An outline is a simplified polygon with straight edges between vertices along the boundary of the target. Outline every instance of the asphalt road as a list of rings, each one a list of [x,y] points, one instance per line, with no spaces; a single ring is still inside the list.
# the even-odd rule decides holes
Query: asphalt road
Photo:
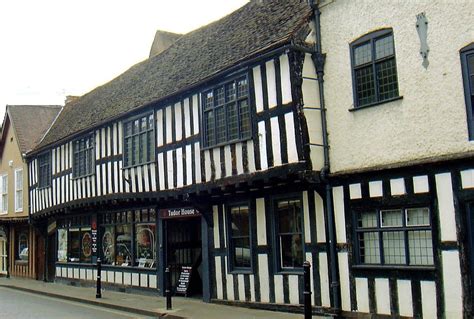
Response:
[[[0,318],[3,319],[55,319],[91,319],[93,318],[108,319],[150,318],[147,317],[90,305],[62,300],[1,287],[0,288]]]

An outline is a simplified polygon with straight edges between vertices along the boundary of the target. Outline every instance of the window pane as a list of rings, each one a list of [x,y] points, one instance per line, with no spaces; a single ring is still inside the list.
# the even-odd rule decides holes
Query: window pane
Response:
[[[371,211],[373,212],[363,212],[359,213],[358,220],[358,228],[370,228],[377,227],[378,225],[377,217],[378,215],[376,211]]]
[[[114,264],[115,260],[115,233],[114,226],[105,226],[104,228],[103,226],[102,239],[102,259],[103,257],[102,263],[105,264]]]
[[[81,231],[82,239],[81,248],[82,246],[81,253],[81,262],[91,262],[92,250],[92,244],[91,229],[89,228],[83,228]]]
[[[401,210],[387,210],[379,212],[381,213],[381,226],[384,227],[398,227],[403,226],[403,211]]]
[[[233,82],[226,85],[226,100],[227,102],[232,101],[236,99],[236,86],[235,82]]]
[[[250,113],[249,109],[248,100],[244,100],[239,102],[240,120],[241,125],[240,128],[241,133],[241,137],[244,138],[249,136],[251,131],[250,120]]]
[[[226,141],[226,130],[225,115],[225,111],[224,107],[220,107],[215,109],[216,117],[216,130],[217,144],[222,143]]]
[[[419,231],[409,231],[408,233],[409,245],[410,265],[433,265],[433,258],[432,235],[430,230],[421,230]]]
[[[299,200],[294,200],[290,201],[279,201],[277,205],[277,212],[279,220],[279,233],[301,232],[302,230],[301,204]]]
[[[57,258],[58,262],[67,262],[67,253],[68,241],[67,239],[68,233],[67,229],[58,229],[58,241]]]
[[[398,95],[398,86],[396,66],[395,59],[393,58],[376,64],[378,86],[379,90],[379,100],[382,101],[399,96]]]
[[[116,265],[130,266],[133,259],[132,258],[131,250],[132,242],[132,229],[131,224],[127,224],[123,225],[116,225]]]
[[[81,236],[80,231],[77,227],[76,229],[70,229],[70,241],[69,254],[68,254],[70,263],[71,262],[79,262],[80,260],[81,246]]]
[[[354,58],[355,66],[370,62],[372,61],[372,57],[371,46],[370,42],[367,43],[359,46],[354,49]]]
[[[430,221],[429,216],[430,218],[429,209],[427,208],[412,208],[406,210],[407,216],[407,223],[406,221],[407,226],[415,226],[426,225],[430,225]]]
[[[28,261],[28,232],[26,231],[21,231],[18,237],[18,259],[26,261]]]
[[[233,243],[232,247],[234,248],[234,266],[237,267],[249,267],[251,266],[250,259],[251,261],[250,252],[250,239],[247,237],[243,238],[241,238],[233,239]]]
[[[229,135],[228,140],[231,140],[238,139],[238,133],[239,135],[238,128],[238,118],[237,107],[235,103],[232,103],[227,105],[227,124],[229,132]]]
[[[368,66],[360,69],[355,70],[356,91],[357,95],[358,106],[363,106],[372,103],[376,102],[375,85],[374,80],[374,76],[372,66]]]
[[[210,111],[205,113],[205,121],[206,125],[205,129],[206,131],[207,143],[208,145],[212,145],[215,144],[214,133],[214,124],[215,126],[214,117],[214,112],[212,111]]]
[[[380,259],[380,255],[379,234],[376,232],[365,232],[358,234],[360,262],[368,264],[378,264],[382,261]]]
[[[247,80],[245,77],[244,79],[242,79],[238,80],[237,85],[237,92],[238,98],[244,97],[247,96],[248,89]]]
[[[154,267],[156,262],[156,251],[155,247],[156,241],[155,242],[156,226],[153,224],[141,224],[136,226],[136,264],[141,267]]]
[[[212,91],[210,91],[204,94],[205,97],[204,102],[204,110],[209,109],[213,107],[213,103],[214,99],[213,96],[214,96]]]
[[[380,59],[394,54],[393,37],[392,33],[389,35],[380,39],[375,42],[375,49],[376,59]]]
[[[302,234],[294,234],[292,235],[280,235],[280,247],[281,263],[281,267],[302,267],[303,261],[302,238]]]
[[[224,104],[225,99],[224,98],[224,87],[218,87],[220,88],[216,89],[216,106],[220,106]]]
[[[249,210],[248,206],[241,206],[237,207],[232,207],[230,216],[231,220],[231,226],[232,236],[250,236],[249,227]]]
[[[396,232],[383,232],[383,244],[385,263],[388,264],[406,264],[406,263],[406,262],[404,232],[400,231]]]

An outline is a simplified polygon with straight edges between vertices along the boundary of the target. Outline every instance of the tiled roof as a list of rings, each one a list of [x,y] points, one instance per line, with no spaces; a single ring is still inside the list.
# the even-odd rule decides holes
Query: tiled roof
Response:
[[[305,0],[253,0],[240,9],[215,22],[184,35],[165,51],[142,62],[135,65],[118,77],[86,94],[70,104],[66,105],[51,129],[38,147],[41,148],[79,132],[93,127],[134,109],[162,99],[185,90],[242,61],[262,51],[288,43],[299,34],[312,12]]]

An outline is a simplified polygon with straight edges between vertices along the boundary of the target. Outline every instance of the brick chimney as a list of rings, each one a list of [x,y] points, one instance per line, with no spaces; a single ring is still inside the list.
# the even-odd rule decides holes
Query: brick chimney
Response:
[[[164,51],[168,48],[177,40],[183,35],[159,30],[157,30],[155,36],[150,52],[149,57],[155,56]]]

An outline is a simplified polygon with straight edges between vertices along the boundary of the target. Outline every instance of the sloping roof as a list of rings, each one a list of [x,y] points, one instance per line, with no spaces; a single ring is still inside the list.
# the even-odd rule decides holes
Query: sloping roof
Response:
[[[312,12],[305,0],[253,0],[240,9],[215,22],[184,35],[165,51],[133,66],[127,71],[108,83],[91,91],[65,107],[52,127],[39,146],[41,148],[76,133],[93,127],[138,107],[143,106],[187,89],[240,62],[260,52],[288,43],[297,36]]]
[[[6,113],[9,117],[16,135],[21,153],[24,154],[36,147],[39,143],[57,116],[60,111],[62,106],[52,105],[7,105]],[[2,141],[4,137],[4,135],[2,131]]]

